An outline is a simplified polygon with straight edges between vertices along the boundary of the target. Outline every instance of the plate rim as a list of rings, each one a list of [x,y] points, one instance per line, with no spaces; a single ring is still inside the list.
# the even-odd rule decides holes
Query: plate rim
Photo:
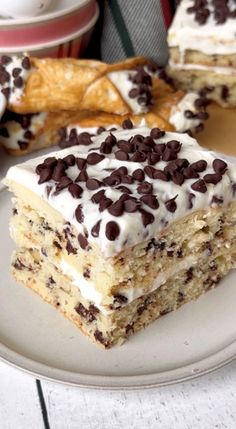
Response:
[[[96,375],[86,374],[59,369],[36,361],[25,356],[0,343],[0,361],[8,364],[9,366],[42,380],[58,383],[64,385],[82,388],[101,390],[138,390],[156,388],[178,384],[187,381],[191,380],[210,373],[219,369],[227,365],[236,360],[236,340],[227,346],[203,359],[185,366],[157,373],[152,373],[143,375],[123,376]]]

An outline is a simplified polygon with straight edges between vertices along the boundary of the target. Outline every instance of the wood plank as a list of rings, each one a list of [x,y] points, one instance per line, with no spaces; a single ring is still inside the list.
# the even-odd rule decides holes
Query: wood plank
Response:
[[[31,376],[9,366],[4,363],[0,362],[0,429],[44,429],[44,427],[40,405],[37,392],[35,379]]]
[[[235,429],[236,425],[236,361],[230,365],[216,372],[192,381],[172,386],[157,389],[134,391],[103,391],[89,390],[63,386],[48,382],[42,382],[44,394],[47,406],[51,428],[62,429],[76,429],[80,428],[87,429],[151,429],[155,428],[176,429],[199,429],[220,428]]]

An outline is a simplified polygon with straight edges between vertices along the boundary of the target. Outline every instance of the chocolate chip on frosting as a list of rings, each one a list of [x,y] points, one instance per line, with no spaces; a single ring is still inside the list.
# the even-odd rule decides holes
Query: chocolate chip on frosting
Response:
[[[92,202],[96,204],[98,204],[104,196],[105,192],[105,190],[101,190],[99,191],[94,194],[93,195],[91,198]]]
[[[83,205],[79,204],[76,209],[75,214],[76,220],[80,223],[82,223],[84,220],[84,215],[82,210],[82,206]]]
[[[83,189],[79,185],[75,183],[71,183],[70,185],[69,183],[68,189],[73,198],[80,198],[81,194],[83,193]]]
[[[124,206],[123,201],[119,200],[115,202],[108,207],[108,212],[114,216],[120,216],[122,215],[124,210]]]
[[[176,211],[177,207],[176,201],[175,201],[177,197],[177,194],[176,196],[166,201],[165,204],[166,209],[170,212],[173,213]]]
[[[131,120],[129,119],[127,119],[123,121],[122,124],[122,128],[125,129],[131,129],[133,128],[133,124]]]
[[[141,169],[137,169],[133,171],[132,176],[134,179],[140,182],[142,182],[143,181],[145,176],[143,170]]]
[[[86,181],[86,185],[87,189],[91,190],[95,190],[99,188],[101,186],[101,182],[98,180],[94,178],[90,178]]]
[[[213,168],[216,173],[224,174],[227,168],[227,163],[224,161],[220,159],[215,159],[212,164]]]
[[[203,178],[206,183],[211,183],[215,185],[222,180],[222,175],[218,173],[214,173],[216,174],[206,174]]]
[[[153,185],[151,183],[147,182],[144,182],[137,187],[137,192],[140,194],[151,194],[153,189]]]
[[[29,57],[25,56],[23,59],[21,65],[22,63],[22,67],[26,70],[29,70],[31,67],[31,65]]]
[[[164,137],[165,133],[165,131],[161,130],[158,128],[154,128],[152,129],[151,130],[150,135],[154,140],[155,138],[155,140],[160,138],[163,137]]]
[[[87,163],[91,165],[94,165],[99,163],[106,157],[103,155],[99,154],[95,152],[91,153],[87,156]]]
[[[112,221],[111,221],[107,223],[105,229],[105,234],[107,238],[109,241],[113,241],[118,237],[120,233],[120,229],[118,224],[116,222]]]
[[[99,236],[100,228],[101,220],[100,220],[92,227],[91,232],[91,233],[93,237],[97,237]]]
[[[78,140],[78,144],[80,145],[84,145],[86,146],[91,144],[92,143],[91,136],[88,132],[84,132],[80,133],[77,137],[77,132],[75,136],[71,135],[73,136],[70,135],[71,138],[72,136],[72,138],[76,136]]]
[[[156,196],[150,194],[148,195],[144,195],[140,198],[140,202],[141,201],[148,206],[153,209],[158,209],[159,205],[159,203],[156,197]]]
[[[197,172],[203,172],[207,167],[207,162],[204,160],[201,160],[197,161],[191,164],[190,167],[196,171]]]
[[[124,210],[129,213],[131,213],[136,212],[139,206],[140,205],[136,199],[131,197],[131,198],[125,200],[124,203]]]
[[[86,236],[80,233],[79,235],[78,233],[78,241],[80,246],[84,251],[88,246],[88,241],[86,237],[84,237]]]
[[[115,152],[115,158],[121,161],[127,161],[129,160],[129,156],[128,153],[123,150],[119,150]]]
[[[205,193],[207,190],[206,184],[205,184],[204,180],[200,179],[198,180],[191,185],[191,187],[193,190],[201,193]]]
[[[155,219],[152,213],[148,212],[145,210],[141,208],[140,207],[139,211],[141,214],[141,216],[144,227],[148,226],[148,225],[153,223]]]

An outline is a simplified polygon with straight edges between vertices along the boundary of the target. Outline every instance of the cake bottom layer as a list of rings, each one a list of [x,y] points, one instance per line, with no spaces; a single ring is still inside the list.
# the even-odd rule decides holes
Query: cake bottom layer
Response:
[[[81,294],[79,288],[73,285],[70,279],[37,250],[22,248],[13,254],[12,263],[12,269],[15,279],[37,293],[47,302],[51,304],[75,324],[80,330],[94,341],[104,347],[109,348],[116,344],[121,344],[132,334],[140,330],[161,316],[178,308],[185,303],[196,299],[201,295],[218,284],[220,279],[231,269],[235,267],[236,255],[236,244],[231,243],[226,247],[219,248],[218,252],[201,259],[197,265],[190,266],[171,277],[160,287],[154,291],[138,298],[126,305],[118,300],[116,308],[105,313],[100,310],[91,302],[85,299]]]
[[[207,96],[219,104],[224,107],[231,107],[236,106],[236,69],[234,70],[235,74],[229,75],[207,70],[195,70],[190,68],[190,66],[188,70],[181,69],[181,65],[179,65],[179,68],[171,67],[168,68],[168,74],[173,78],[176,85],[180,88],[186,91],[192,91],[199,92],[207,87],[211,91],[207,92]]]

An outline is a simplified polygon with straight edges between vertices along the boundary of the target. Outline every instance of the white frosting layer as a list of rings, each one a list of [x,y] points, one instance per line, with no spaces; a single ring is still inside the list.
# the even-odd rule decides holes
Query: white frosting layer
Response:
[[[135,71],[127,70],[123,71],[120,71],[108,73],[108,77],[116,87],[132,111],[133,113],[138,114],[144,113],[148,111],[148,107],[144,105],[139,104],[137,100],[139,99],[137,98],[132,98],[128,95],[131,89],[136,88],[136,85],[131,81],[129,77],[135,75],[136,73]]]
[[[140,287],[133,287],[120,289],[118,292],[127,298],[126,306],[136,299],[144,295],[152,292],[160,287],[171,277],[177,275],[178,271],[185,270],[197,264],[200,259],[189,255],[183,260],[172,266],[164,272],[161,272],[156,278],[149,289],[144,289]],[[115,311],[108,308],[108,306],[105,306],[102,301],[102,296],[96,289],[96,285],[91,281],[86,280],[79,272],[66,261],[62,259],[60,264],[60,268],[63,273],[71,278],[74,286],[78,287],[83,298],[95,304],[95,305],[102,313],[106,315]]]
[[[31,68],[28,70],[22,67],[22,61],[24,57],[23,56],[19,57],[14,55],[12,56],[11,57],[12,61],[4,66],[6,70],[10,75],[10,81],[5,83],[6,84],[1,85],[1,88],[5,88],[10,87],[10,92],[9,103],[14,104],[19,104],[21,98],[24,91],[24,84],[22,87],[18,88],[15,86],[13,82],[15,78],[12,75],[12,73],[13,69],[17,68],[21,68],[21,71],[19,75],[23,80],[24,83],[32,72],[34,70]]]
[[[24,141],[28,142],[29,140],[23,136],[26,131],[31,131],[33,134],[35,136],[39,130],[43,128],[46,118],[48,114],[45,112],[41,112],[41,113],[34,115],[32,115],[30,125],[27,129],[23,129],[20,123],[14,120],[8,121],[4,124],[4,128],[6,128],[8,132],[9,136],[9,137],[0,136],[1,143],[8,149],[17,150],[21,149],[18,143],[18,141]]]
[[[200,64],[188,63],[185,64],[181,63],[176,63],[173,61],[169,60],[169,65],[172,69],[181,70],[193,70],[206,71],[213,72],[217,74],[220,74],[230,76],[236,76],[236,69],[232,67],[222,67],[204,66]]]
[[[8,171],[7,178],[24,186],[45,200],[48,204],[61,213],[65,220],[71,222],[80,233],[87,235],[90,243],[96,243],[99,247],[105,258],[114,256],[124,249],[151,238],[168,225],[194,211],[205,209],[211,205],[212,197],[216,195],[223,197],[225,206],[232,200],[232,191],[231,182],[236,182],[236,169],[234,165],[228,164],[228,168],[221,181],[215,185],[207,183],[207,192],[203,193],[195,191],[190,186],[198,179],[188,179],[180,186],[171,181],[154,180],[146,176],[145,180],[153,185],[153,193],[158,198],[159,208],[155,210],[143,204],[142,208],[154,215],[154,222],[144,227],[140,211],[133,213],[124,212],[122,216],[113,216],[106,210],[100,212],[98,206],[91,201],[91,196],[99,190],[104,189],[106,197],[111,198],[115,203],[123,193],[115,187],[103,186],[95,191],[91,191],[86,188],[85,182],[78,182],[84,190],[81,199],[73,198],[66,188],[55,196],[54,191],[56,185],[54,180],[38,185],[39,176],[35,172],[35,167],[43,161],[48,155],[31,160],[19,165],[11,167]],[[182,149],[178,154],[178,158],[185,158],[191,163],[203,158],[208,164],[206,171],[199,173],[200,178],[209,173],[214,173],[212,162],[218,156],[200,147],[195,140],[186,134],[182,134],[166,132],[165,136],[157,140],[156,143],[165,143],[171,140],[176,140],[182,143]],[[147,161],[143,162],[119,161],[114,156],[115,147],[112,153],[107,155],[102,161],[95,165],[88,165],[87,172],[89,176],[101,181],[110,174],[106,169],[116,169],[122,166],[126,166],[129,174],[138,169],[147,165]],[[93,145],[87,146],[76,146],[50,154],[59,159],[73,153],[76,157],[87,158],[88,150],[100,153],[98,148],[109,133],[104,132],[99,136],[93,137]],[[150,129],[144,127],[137,129],[117,131],[113,133],[119,140],[127,140],[133,136],[140,133],[144,136],[150,136]],[[107,223],[111,221],[116,222],[120,230],[119,236],[113,242],[108,239],[105,232]],[[164,202],[175,197],[177,208],[174,214],[167,210]],[[76,165],[65,170],[67,174],[73,181],[77,178],[79,171]],[[82,224],[75,219],[75,209],[81,203],[84,216]],[[136,191],[138,184],[135,180],[133,184],[120,184],[127,186],[132,192],[132,196],[140,198],[140,194]],[[93,237],[91,233],[92,227],[101,220],[99,237]],[[193,208],[189,210],[189,191],[195,195]],[[155,168],[163,170],[168,162],[160,161],[155,164]],[[47,186],[52,186],[52,190],[48,198]]]
[[[186,50],[196,50],[204,53],[208,55],[214,55],[212,54],[223,55],[232,54],[236,53],[236,39],[235,35],[236,25],[236,18],[228,18],[224,24],[216,24],[212,13],[211,13],[205,25],[199,25],[195,19],[193,13],[189,14],[186,10],[194,4],[192,0],[182,0],[178,8],[168,33],[168,43],[170,47],[178,47],[183,57]],[[212,5],[211,0],[207,0],[207,8],[212,12]],[[229,0],[229,5],[232,9],[235,9],[235,3],[233,0]]]
[[[186,110],[189,110],[196,114],[196,109],[194,105],[195,100],[199,98],[199,97],[200,96],[195,93],[187,93],[180,101],[178,104],[172,107],[169,119],[169,121],[175,128],[178,132],[183,132],[187,130],[190,130],[198,126],[201,122],[201,120],[196,118],[191,118],[193,119],[186,118],[185,113]]]

